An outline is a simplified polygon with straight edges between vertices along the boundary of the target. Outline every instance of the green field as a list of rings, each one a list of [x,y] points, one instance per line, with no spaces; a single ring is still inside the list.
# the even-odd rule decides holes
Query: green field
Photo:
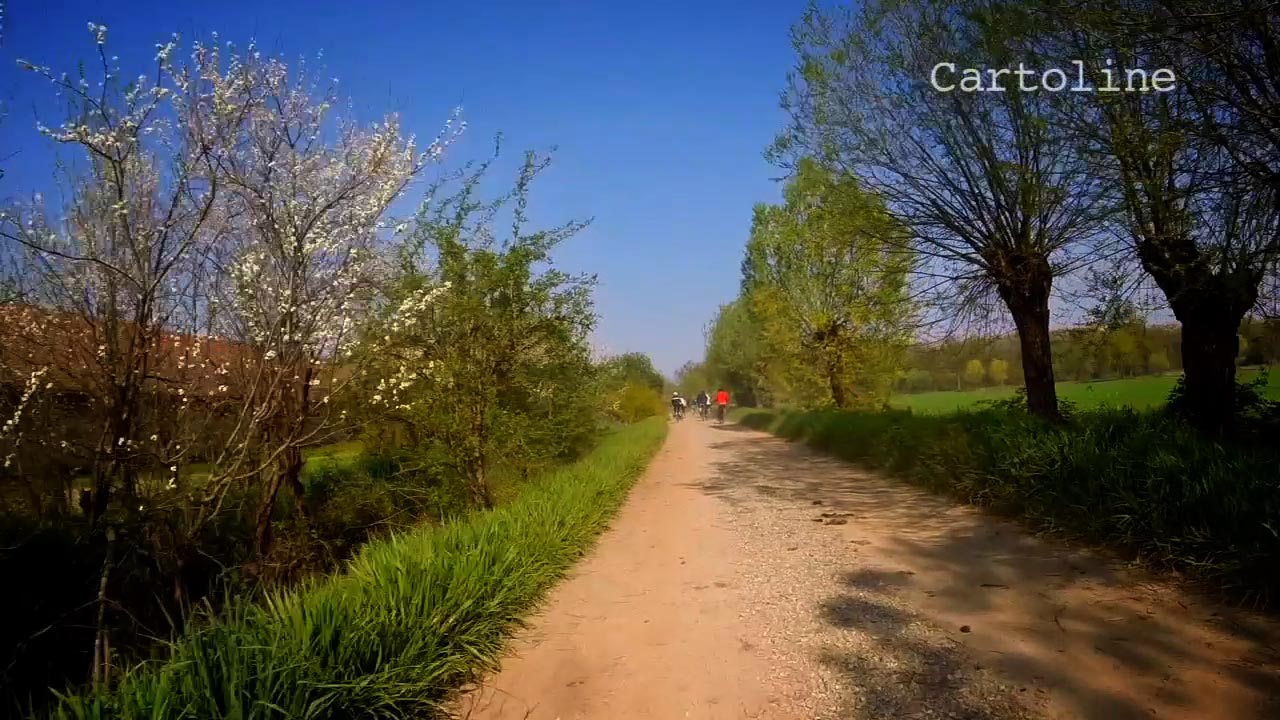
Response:
[[[1060,399],[1072,402],[1082,409],[1104,406],[1128,406],[1138,408],[1150,408],[1163,404],[1180,375],[1166,375],[1083,382],[1062,382],[1057,384]],[[911,394],[895,395],[890,402],[894,407],[907,408],[920,413],[945,413],[975,406],[980,401],[1001,399],[1013,396],[1016,386],[1003,386],[961,391],[939,391]],[[1280,400],[1280,373],[1270,373],[1266,394],[1271,400]],[[1241,371],[1238,377],[1246,381],[1256,377],[1259,370]]]

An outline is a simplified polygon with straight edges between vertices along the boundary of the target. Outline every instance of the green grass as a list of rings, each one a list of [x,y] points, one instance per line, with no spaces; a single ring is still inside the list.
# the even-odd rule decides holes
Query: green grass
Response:
[[[1059,382],[1057,386],[1060,399],[1070,401],[1083,410],[1105,407],[1130,407],[1140,409],[1154,408],[1164,404],[1180,374],[1172,374],[1088,382]],[[983,400],[997,400],[1010,397],[1017,391],[1013,385],[960,391],[940,391],[895,395],[889,403],[894,407],[930,414],[945,413],[973,407]],[[1264,396],[1274,400],[1280,400],[1280,373],[1270,373]],[[1238,376],[1241,381],[1248,381],[1258,376],[1258,370],[1240,371]]]
[[[1206,439],[1167,414],[1121,409],[1078,411],[1066,425],[1051,425],[1024,414],[995,410],[938,415],[903,412],[754,412],[741,418],[744,424],[805,442],[820,450],[970,503],[1020,518],[1032,527],[1116,548],[1156,566],[1175,569],[1208,582],[1236,598],[1263,603],[1280,600],[1280,482],[1280,451],[1269,447],[1224,444]]]
[[[422,718],[439,716],[452,692],[462,683],[495,666],[505,640],[546,592],[591,545],[665,436],[666,422],[655,418],[611,432],[585,459],[534,480],[510,504],[435,528],[422,528],[366,545],[342,574],[308,582],[259,603],[236,602],[214,619],[202,622],[171,646],[167,658],[132,669],[113,693],[65,697],[55,718],[234,718],[245,720],[276,718]]]
[[[326,459],[333,461],[352,461],[361,454],[364,445],[358,440],[352,440],[325,445],[318,447],[304,449],[302,454],[305,460]]]
[[[306,465],[313,467],[318,464],[328,464],[349,465],[357,460],[363,448],[359,440],[353,440],[304,449],[303,455]],[[169,482],[170,474],[167,470],[145,470],[140,473],[139,483],[141,487],[151,490],[163,487]],[[210,463],[190,463],[182,466],[181,470],[185,479],[192,482],[201,483],[206,481],[211,471]],[[86,490],[92,488],[93,480],[90,475],[85,474],[76,476],[72,482],[72,488]]]

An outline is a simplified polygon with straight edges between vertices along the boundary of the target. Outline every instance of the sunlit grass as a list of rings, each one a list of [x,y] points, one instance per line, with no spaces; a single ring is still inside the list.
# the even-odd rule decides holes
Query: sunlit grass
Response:
[[[315,459],[324,458],[335,461],[350,461],[359,456],[363,449],[362,443],[358,440],[352,440],[324,445],[319,447],[303,449],[303,458],[309,461]]]
[[[320,462],[350,464],[357,460],[363,448],[359,440],[354,440],[303,449],[303,457],[308,466]],[[144,491],[154,491],[165,487],[172,474],[163,468],[155,470],[145,470],[139,473],[139,488]],[[179,467],[184,481],[198,485],[209,478],[212,468],[209,463],[189,463]],[[92,477],[88,474],[75,476],[72,488],[86,490],[92,487]]]
[[[532,481],[512,503],[438,527],[417,529],[366,545],[342,574],[309,582],[257,604],[238,602],[212,620],[200,623],[172,646],[167,658],[133,669],[114,693],[65,697],[56,718],[422,718],[439,716],[452,691],[478,673],[493,668],[507,636],[603,529],[666,434],[666,423],[657,418],[613,431],[585,459]]]
[[[1082,382],[1063,382],[1056,384],[1060,399],[1072,402],[1080,409],[1090,409],[1102,407],[1130,407],[1140,409],[1153,408],[1163,405],[1180,374],[1170,374],[1110,380]],[[983,400],[998,400],[1010,397],[1016,392],[1016,386],[1002,386],[959,391],[940,391],[895,395],[890,402],[892,406],[922,413],[945,413],[973,407]],[[1269,373],[1265,395],[1270,399],[1280,400],[1280,372]],[[1242,370],[1237,377],[1243,382],[1258,377],[1258,370]]]

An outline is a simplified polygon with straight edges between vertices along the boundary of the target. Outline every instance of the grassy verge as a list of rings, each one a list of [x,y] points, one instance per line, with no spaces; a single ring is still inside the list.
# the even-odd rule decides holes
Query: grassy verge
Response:
[[[494,666],[506,637],[549,588],[593,542],[663,439],[667,424],[658,417],[615,431],[583,460],[533,481],[511,504],[436,528],[417,530],[366,545],[342,574],[308,582],[256,604],[237,603],[172,644],[166,658],[134,668],[112,693],[66,697],[56,718],[269,718],[432,717],[459,684]]]
[[[818,449],[972,503],[1028,521],[1030,526],[1117,548],[1154,565],[1187,573],[1244,600],[1266,603],[1280,598],[1280,500],[1280,450],[1227,446],[1204,439],[1166,415],[1125,410],[1101,410],[1077,414],[1068,426],[1051,426],[1021,414],[990,410],[931,417],[896,411],[878,413],[824,412],[798,413],[751,412],[741,419],[745,425],[804,441]]]

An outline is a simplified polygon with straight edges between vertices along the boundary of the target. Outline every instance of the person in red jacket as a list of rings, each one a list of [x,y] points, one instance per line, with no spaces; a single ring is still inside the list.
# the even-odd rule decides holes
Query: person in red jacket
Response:
[[[716,396],[717,414],[718,422],[724,423],[726,410],[730,400],[729,394],[727,390],[722,387],[718,390]]]

